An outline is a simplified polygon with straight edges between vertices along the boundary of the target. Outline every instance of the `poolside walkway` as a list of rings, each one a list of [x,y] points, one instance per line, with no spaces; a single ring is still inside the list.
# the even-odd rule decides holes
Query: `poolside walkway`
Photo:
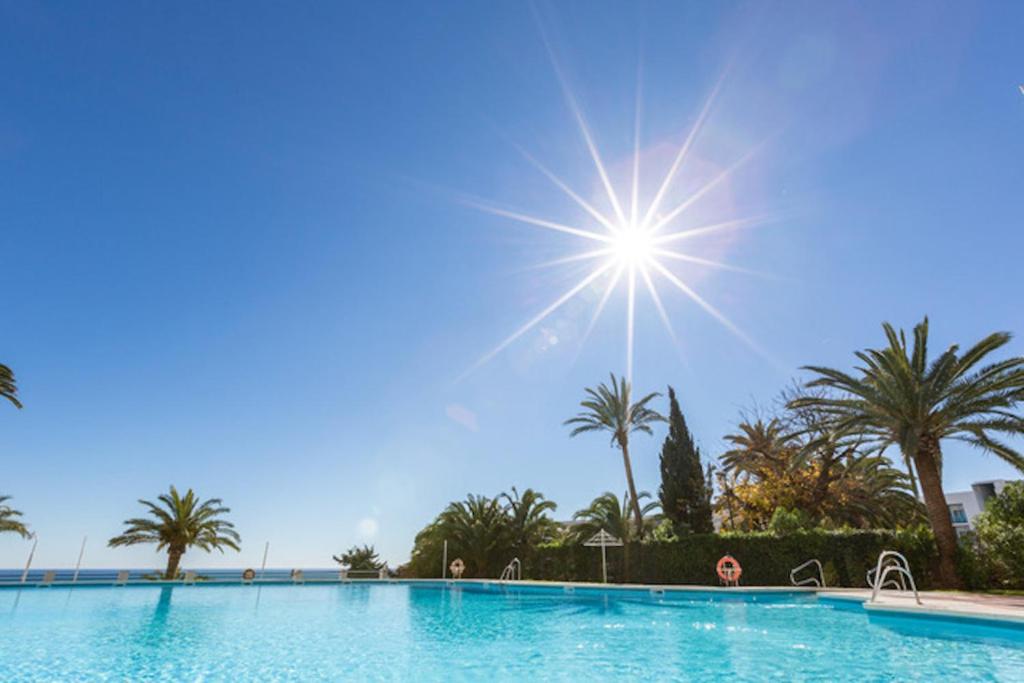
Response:
[[[978,618],[1019,621],[1024,624],[1024,596],[1017,596],[946,591],[925,591],[920,594],[922,605],[916,604],[913,593],[900,591],[885,591],[880,593],[875,603],[866,602],[871,598],[871,590],[863,589],[840,589],[819,592],[819,597],[863,602],[866,609],[884,611],[902,611]]]

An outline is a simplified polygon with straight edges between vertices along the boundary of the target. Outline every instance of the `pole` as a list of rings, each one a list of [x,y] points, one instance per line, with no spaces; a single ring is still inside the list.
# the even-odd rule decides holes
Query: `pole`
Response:
[[[606,550],[606,546],[605,537],[602,533],[601,540],[602,559],[603,581],[605,583],[607,583],[607,571]]]
[[[264,578],[267,559],[269,548],[269,540],[265,544],[265,548],[261,568],[260,577],[261,581]]]
[[[25,568],[21,577],[21,583],[25,583],[27,579],[28,574],[38,542],[38,534],[33,534],[33,543]]]
[[[442,572],[442,579],[446,579],[447,563],[448,541],[444,539],[443,549]]]
[[[73,577],[73,583],[76,583],[79,576],[80,568],[83,557],[87,539],[86,535],[83,539],[80,550]]]

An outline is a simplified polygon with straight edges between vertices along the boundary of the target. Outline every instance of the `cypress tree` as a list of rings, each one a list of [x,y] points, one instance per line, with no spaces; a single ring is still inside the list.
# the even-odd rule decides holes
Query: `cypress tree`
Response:
[[[671,522],[676,535],[690,533],[709,533],[714,531],[711,506],[710,466],[706,473],[702,466],[699,449],[695,445],[679,406],[673,389],[669,386],[668,391],[670,403],[669,432],[663,445],[660,457],[660,468],[662,481],[659,492],[663,513]]]

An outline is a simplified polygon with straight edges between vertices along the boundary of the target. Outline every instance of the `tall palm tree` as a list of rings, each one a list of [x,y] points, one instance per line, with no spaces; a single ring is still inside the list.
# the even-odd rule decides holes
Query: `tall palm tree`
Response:
[[[190,488],[184,496],[180,496],[176,488],[171,486],[168,494],[161,494],[158,499],[162,506],[140,498],[139,503],[146,507],[152,518],[131,518],[123,523],[128,527],[123,534],[110,539],[107,546],[114,547],[155,543],[158,551],[166,549],[168,553],[168,561],[165,573],[165,579],[174,579],[177,575],[181,558],[189,548],[195,547],[208,552],[214,549],[223,552],[225,547],[238,551],[241,540],[232,523],[220,518],[231,510],[223,506],[220,499],[211,499],[201,502]]]
[[[619,381],[612,372],[610,388],[602,382],[596,389],[586,388],[587,398],[579,403],[584,410],[575,417],[565,421],[564,425],[576,425],[569,436],[574,437],[582,433],[594,431],[608,431],[611,435],[611,446],[618,445],[622,453],[630,500],[637,529],[643,531],[643,519],[632,471],[629,447],[629,435],[634,432],[652,433],[651,423],[667,421],[664,416],[647,407],[648,402],[661,395],[655,392],[646,395],[635,403],[631,403],[631,386],[624,377]]]
[[[0,495],[0,533],[10,532],[19,534],[24,538],[29,538],[31,535],[27,527],[21,520],[22,513],[10,507],[5,503],[12,497],[4,495]]]
[[[795,399],[790,406],[818,408],[838,433],[859,435],[879,450],[898,445],[905,459],[915,466],[938,549],[940,581],[946,588],[960,585],[955,564],[957,541],[943,492],[941,477],[943,439],[961,441],[996,455],[1024,472],[1024,457],[997,437],[1024,434],[1024,418],[1015,411],[1024,400],[1024,357],[1016,357],[979,367],[983,359],[1010,342],[1011,334],[1003,332],[989,335],[961,354],[955,344],[929,363],[928,356],[928,321],[926,317],[913,331],[913,344],[909,349],[904,331],[897,332],[889,323],[883,325],[889,346],[855,353],[862,365],[852,374],[825,367],[806,367],[818,377],[807,384],[811,387],[825,387],[840,392],[837,396],[812,396]]]
[[[23,406],[17,397],[17,390],[16,381],[12,370],[4,364],[0,364],[0,397],[4,398],[11,402],[15,407],[20,409]]]

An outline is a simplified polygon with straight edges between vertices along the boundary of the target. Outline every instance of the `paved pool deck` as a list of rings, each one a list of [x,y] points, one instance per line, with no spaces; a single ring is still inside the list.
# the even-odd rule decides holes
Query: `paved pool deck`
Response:
[[[1024,596],[1018,596],[948,591],[925,591],[920,593],[921,605],[917,604],[912,592],[887,590],[880,593],[875,602],[869,602],[872,592],[868,589],[828,589],[817,592],[822,599],[845,600],[859,602],[869,611],[908,612],[912,613],[1019,622],[1024,625]]]

